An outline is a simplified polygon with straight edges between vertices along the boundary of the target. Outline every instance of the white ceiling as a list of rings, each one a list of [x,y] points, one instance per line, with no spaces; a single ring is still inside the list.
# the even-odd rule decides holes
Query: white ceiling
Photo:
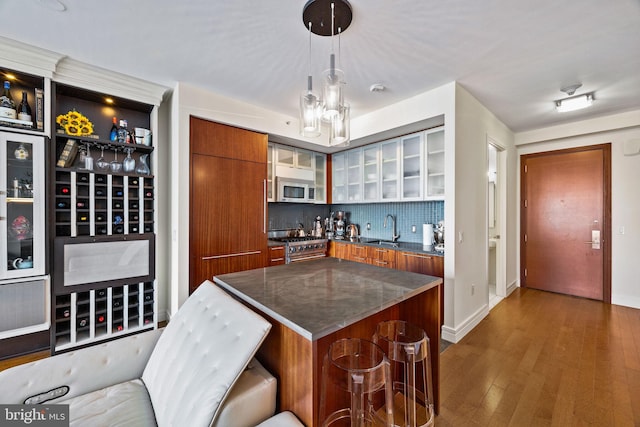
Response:
[[[517,132],[640,108],[640,0],[351,0],[354,19],[341,38],[341,66],[346,72],[346,94],[354,117],[456,80],[511,129]],[[178,1],[162,0],[61,0],[68,9],[64,12],[53,11],[56,0],[0,0],[0,35],[54,51],[88,63],[172,87],[178,80],[296,117],[300,92],[305,89],[308,70],[308,33],[302,21],[302,10],[306,0],[237,0],[233,1],[197,0]],[[595,91],[595,106],[578,112],[556,114],[553,101],[564,96],[560,88],[576,83],[583,83],[577,94]],[[328,67],[330,39],[313,35],[313,76],[317,82],[322,71]],[[368,91],[372,83],[381,83],[388,89],[380,94]]]

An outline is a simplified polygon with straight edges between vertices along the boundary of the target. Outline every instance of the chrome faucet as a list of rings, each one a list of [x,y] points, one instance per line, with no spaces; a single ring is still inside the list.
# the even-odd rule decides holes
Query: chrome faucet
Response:
[[[397,240],[400,236],[399,234],[396,234],[396,223],[395,218],[392,214],[387,214],[384,220],[383,227],[386,228],[387,226],[387,218],[391,217],[392,225],[392,242],[396,242]]]

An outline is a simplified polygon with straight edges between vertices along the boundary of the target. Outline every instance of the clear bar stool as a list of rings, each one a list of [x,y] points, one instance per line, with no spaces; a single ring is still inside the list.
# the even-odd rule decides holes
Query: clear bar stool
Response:
[[[433,401],[431,362],[429,339],[426,334],[421,328],[401,320],[383,321],[378,324],[373,339],[386,353],[391,363],[391,372],[393,380],[394,406],[394,425],[404,427],[416,427],[433,426],[435,417]]]
[[[322,426],[343,426],[358,427],[393,426],[391,377],[390,376],[390,364],[382,349],[371,341],[354,338],[347,338],[338,340],[331,344],[323,361],[319,418]]]

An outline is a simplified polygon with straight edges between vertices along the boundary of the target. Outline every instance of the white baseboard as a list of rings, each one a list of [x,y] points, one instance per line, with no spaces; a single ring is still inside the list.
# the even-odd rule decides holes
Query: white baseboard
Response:
[[[622,295],[612,295],[612,299],[611,303],[617,305],[638,309],[640,309],[640,298],[636,296]]]
[[[515,289],[519,287],[519,279],[516,279],[507,286],[506,292],[506,296],[509,296]]]
[[[489,307],[487,303],[469,317],[456,328],[451,328],[445,325],[442,325],[441,338],[452,343],[457,343],[486,317],[489,313]]]

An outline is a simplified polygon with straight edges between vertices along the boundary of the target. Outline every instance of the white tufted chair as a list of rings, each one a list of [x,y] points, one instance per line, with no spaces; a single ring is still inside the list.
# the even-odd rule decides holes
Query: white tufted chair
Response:
[[[43,402],[68,404],[72,426],[186,426],[249,427],[265,421],[264,426],[302,426],[292,414],[284,413],[270,419],[275,411],[276,380],[252,357],[272,327],[267,321],[235,300],[211,282],[205,281],[187,300],[164,330],[150,331],[18,366],[0,373],[0,403],[36,403]]]

